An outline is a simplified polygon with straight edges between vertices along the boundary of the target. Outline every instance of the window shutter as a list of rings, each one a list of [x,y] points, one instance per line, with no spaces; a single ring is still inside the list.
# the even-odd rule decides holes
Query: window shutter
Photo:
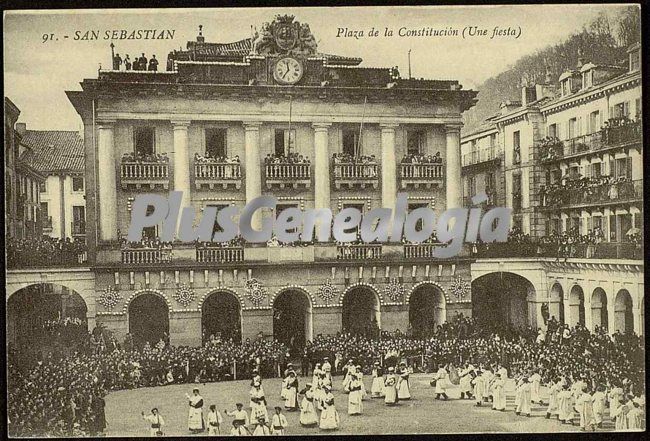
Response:
[[[632,179],[632,158],[626,158],[626,174],[629,179]]]
[[[629,102],[627,101],[623,103],[623,116],[628,116],[629,114]]]

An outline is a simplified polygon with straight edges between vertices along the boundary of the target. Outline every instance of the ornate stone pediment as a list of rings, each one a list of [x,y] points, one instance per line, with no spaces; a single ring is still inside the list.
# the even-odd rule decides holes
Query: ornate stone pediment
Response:
[[[308,57],[317,55],[317,44],[308,24],[294,21],[294,16],[290,15],[277,15],[271,23],[265,22],[259,31],[256,29],[252,44],[251,55],[276,56],[288,55]]]

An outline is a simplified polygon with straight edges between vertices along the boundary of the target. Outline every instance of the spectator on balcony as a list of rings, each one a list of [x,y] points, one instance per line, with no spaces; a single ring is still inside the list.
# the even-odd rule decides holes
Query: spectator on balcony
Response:
[[[147,58],[146,58],[144,53],[142,53],[140,57],[138,59],[139,69],[137,70],[143,70],[143,71],[147,70]]]
[[[113,70],[116,71],[121,70],[121,67],[123,63],[122,59],[119,54],[120,53],[116,53],[113,58]]]
[[[132,68],[132,62],[128,54],[125,56],[124,63],[125,69],[126,71],[130,71]]]
[[[154,71],[154,72],[158,70],[158,65],[159,63],[157,59],[156,58],[155,53],[149,61],[148,70],[150,71]]]

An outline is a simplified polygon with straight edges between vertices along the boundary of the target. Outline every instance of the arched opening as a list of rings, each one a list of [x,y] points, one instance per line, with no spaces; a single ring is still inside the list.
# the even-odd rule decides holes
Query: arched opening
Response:
[[[592,294],[591,305],[592,317],[592,321],[594,328],[597,326],[606,330],[608,329],[608,314],[607,297],[605,291],[601,288],[596,288]]]
[[[565,323],[564,302],[564,292],[561,284],[556,282],[551,288],[550,293],[550,306],[549,310],[551,318],[553,317],[561,323]]]
[[[432,284],[424,284],[416,289],[411,295],[409,301],[409,323],[414,337],[419,338],[427,338],[433,335],[438,326],[443,324],[446,319],[445,297],[441,289]]]
[[[530,325],[528,310],[528,304],[527,300],[529,296],[534,297],[534,288],[528,280],[516,274],[504,272],[485,274],[472,282],[472,315],[479,322],[491,327],[497,324],[508,324],[515,327],[524,327]]]
[[[297,356],[302,350],[308,340],[313,340],[312,329],[312,309],[310,300],[307,294],[301,291],[295,290],[285,290],[276,296],[273,305],[273,334],[275,339],[289,347],[292,356]]]
[[[569,319],[567,323],[571,327],[572,327],[579,323],[584,326],[585,324],[585,314],[584,297],[584,293],[582,289],[579,285],[574,285],[571,289],[569,297]]]
[[[231,340],[236,343],[241,343],[241,320],[240,303],[236,296],[229,292],[225,291],[217,291],[210,294],[204,301],[202,305],[202,317],[201,321],[202,327],[203,344],[213,338],[224,341]]]
[[[46,283],[28,286],[15,292],[7,301],[7,341],[9,345],[14,345],[23,349],[28,348],[34,351],[71,348],[84,341],[88,337],[87,306],[80,294],[64,286]]]
[[[380,304],[378,296],[371,288],[363,286],[358,286],[348,291],[344,296],[342,306],[342,327],[344,332],[349,332],[353,334],[377,335],[381,326],[380,317]]]
[[[615,300],[615,331],[618,331],[622,333],[634,333],[634,328],[633,305],[631,294],[625,289],[621,289],[617,294]]]
[[[156,344],[163,338],[164,334],[169,332],[169,312],[168,307],[164,299],[153,293],[145,293],[138,296],[130,302],[128,309],[129,320],[129,332],[132,334],[134,343],[138,348],[148,342],[152,346]]]

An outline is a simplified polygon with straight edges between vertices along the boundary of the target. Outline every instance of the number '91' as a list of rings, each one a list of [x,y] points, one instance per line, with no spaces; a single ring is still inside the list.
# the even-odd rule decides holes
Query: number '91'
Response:
[[[53,33],[49,34],[43,34],[42,37],[42,43],[48,42],[49,41],[53,41],[55,38]]]

